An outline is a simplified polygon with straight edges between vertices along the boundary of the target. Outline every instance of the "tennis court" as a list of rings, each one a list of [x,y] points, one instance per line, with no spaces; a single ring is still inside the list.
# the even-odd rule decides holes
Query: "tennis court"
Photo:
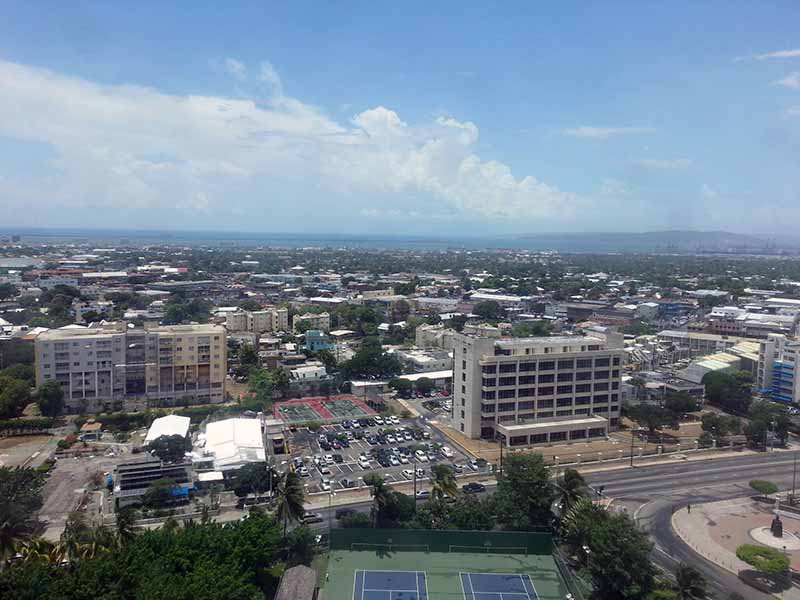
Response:
[[[355,574],[353,600],[427,600],[427,585],[425,573],[418,571],[382,571],[358,570]]]
[[[552,548],[549,538],[540,534],[508,532],[482,532],[357,529],[333,529],[331,533],[331,549],[328,565],[328,577],[324,585],[324,597],[347,600],[563,600],[569,592],[552,555]]]

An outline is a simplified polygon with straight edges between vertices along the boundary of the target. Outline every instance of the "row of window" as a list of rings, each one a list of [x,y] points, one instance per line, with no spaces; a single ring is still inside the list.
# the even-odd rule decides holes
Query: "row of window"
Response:
[[[539,409],[547,409],[555,407],[568,407],[588,405],[592,403],[596,405],[605,404],[609,403],[609,395],[605,394],[593,396],[576,397],[573,402],[573,398],[565,398],[556,400],[546,399],[536,401],[504,402],[495,404],[491,403],[481,403],[481,412],[487,413],[502,412],[517,411]],[[619,399],[617,394],[611,394],[610,401],[615,404]],[[615,410],[616,405],[612,405],[612,410]]]
[[[617,356],[613,357],[606,357],[579,359],[566,359],[555,361],[524,362],[516,363],[505,363],[486,365],[482,366],[482,372],[486,374],[503,373],[514,373],[518,371],[523,372],[536,371],[538,366],[538,371],[559,370],[586,369],[607,367],[620,365],[620,357]]]

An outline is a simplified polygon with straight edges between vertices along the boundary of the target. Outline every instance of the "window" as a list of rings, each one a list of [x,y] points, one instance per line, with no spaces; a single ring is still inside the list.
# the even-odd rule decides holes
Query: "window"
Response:
[[[482,386],[487,387],[492,387],[496,386],[496,379],[494,378],[483,378],[482,381]]]
[[[499,399],[503,399],[514,398],[516,395],[516,390],[512,389],[508,390],[500,390],[498,393],[498,397]]]
[[[557,400],[557,402],[556,406],[561,407],[572,406],[572,402],[573,402],[571,398],[561,398]]]
[[[521,362],[519,365],[519,371],[535,371],[536,369],[536,363],[534,362]]]
[[[533,401],[523,401],[518,403],[518,410],[531,410],[535,408],[535,402]]]
[[[551,399],[547,400],[538,400],[537,403],[537,407],[538,409],[549,408],[553,408],[555,402]]]
[[[606,371],[596,371],[595,374],[595,379],[608,379],[609,377],[609,371],[605,370]]]
[[[575,398],[575,405],[586,405],[590,404],[591,400],[591,396],[581,396]]]
[[[497,408],[498,412],[507,412],[514,411],[515,409],[515,405],[514,401],[509,403],[502,403],[498,404]]]
[[[516,371],[516,364],[514,363],[503,363],[505,364],[501,364],[499,369],[500,373],[515,373]]]
[[[594,386],[594,391],[607,391],[609,388],[609,384],[607,383],[595,383]]]
[[[535,388],[520,388],[518,391],[518,396],[521,397],[531,397],[536,395],[535,390]]]
[[[484,365],[482,368],[482,373],[487,374],[492,374],[496,373],[497,369],[497,365]],[[464,368],[466,368],[466,361],[463,361],[464,365]]]
[[[464,371],[467,367],[466,361],[464,360],[462,360],[462,368]]]
[[[579,369],[592,368],[592,359],[578,359],[577,362],[577,368]]]
[[[573,374],[571,373],[559,373],[557,376],[557,381],[562,382],[569,382],[573,381]]]
[[[556,417],[572,416],[573,412],[570,408],[566,410],[560,410],[556,411]]]
[[[466,392],[466,387],[467,386],[463,385],[462,384],[461,389],[462,394],[465,394]]]
[[[599,358],[595,359],[595,367],[608,367],[610,364],[610,359],[607,357],[603,358]]]
[[[541,395],[552,395],[554,391],[554,389],[551,385],[547,387],[540,387],[538,391],[540,396]]]
[[[586,372],[578,372],[575,377],[576,382],[577,381],[587,381],[591,379],[592,375],[593,374],[589,371],[584,371]]]
[[[539,375],[539,379],[538,380],[540,384],[545,383],[550,383],[554,382],[555,378],[555,376],[551,374],[546,374],[544,375]]]
[[[608,395],[606,394],[603,394],[599,395],[595,395],[593,399],[594,404],[595,403],[601,403],[608,402]]]
[[[496,392],[492,390],[493,391],[482,391],[481,396],[482,399],[487,400],[494,400],[496,396]]]
[[[463,432],[465,431],[464,426],[464,425],[462,422],[460,425],[460,431]]]
[[[620,374],[620,371],[617,369],[613,370],[612,371],[612,377],[614,378],[618,378]]]
[[[466,375],[463,371],[461,375],[462,377],[462,381],[466,381]]]
[[[511,386],[516,385],[516,377],[501,377],[499,380],[499,385],[502,386]]]
[[[613,366],[616,366],[620,365],[620,357],[613,357],[613,361],[612,362]]]
[[[583,393],[590,392],[591,390],[591,384],[577,384],[575,387],[575,392],[578,393]]]
[[[463,410],[460,411],[461,415],[461,419],[464,419],[465,417],[465,411]]]
[[[554,370],[555,366],[555,362],[553,361],[543,361],[539,363],[539,370]]]
[[[481,404],[481,412],[486,413],[494,413],[495,411],[495,405],[493,404]]]
[[[535,384],[536,376],[534,375],[526,375],[524,376],[520,376],[518,377],[518,381],[519,385],[530,385]]]
[[[570,359],[568,360],[559,360],[558,363],[558,368],[559,370],[564,369],[573,369],[574,367],[574,360]]]
[[[559,385],[561,386],[557,386],[557,394],[571,394],[572,392],[572,385]]]

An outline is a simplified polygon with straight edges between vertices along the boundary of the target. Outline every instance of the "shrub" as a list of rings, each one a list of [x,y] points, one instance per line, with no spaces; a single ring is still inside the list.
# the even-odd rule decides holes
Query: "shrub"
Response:
[[[312,421],[307,423],[307,428],[312,432],[317,432],[322,427],[322,423],[316,421]]]
[[[60,450],[64,450],[69,449],[71,445],[66,439],[62,439],[57,442],[57,448]]]
[[[784,573],[789,567],[789,558],[781,552],[775,549],[751,544],[743,544],[737,548],[736,553],[738,558],[760,571],[770,574],[776,575]]]
[[[776,493],[778,489],[777,485],[769,481],[759,480],[752,480],[748,483],[751,488],[765,496]]]

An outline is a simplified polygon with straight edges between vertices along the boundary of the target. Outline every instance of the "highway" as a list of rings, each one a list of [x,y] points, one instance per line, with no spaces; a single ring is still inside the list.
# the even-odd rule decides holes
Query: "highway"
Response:
[[[594,488],[604,486],[604,496],[613,500],[614,507],[629,511],[654,541],[653,561],[661,568],[670,574],[682,560],[699,568],[707,578],[716,597],[723,599],[736,590],[749,600],[769,600],[772,596],[759,592],[740,581],[735,575],[703,559],[680,540],[672,531],[670,524],[672,511],[689,503],[695,504],[739,497],[753,493],[747,483],[754,479],[766,479],[774,482],[782,489],[791,489],[796,455],[800,469],[800,452],[785,452],[739,455],[723,458],[664,462],[635,467],[584,473],[586,480]],[[371,505],[368,501],[346,506],[359,511],[368,512]],[[326,528],[329,518],[328,509],[314,510],[325,519],[316,528]],[[335,516],[331,515],[332,521],[335,527]],[[344,507],[333,507],[333,512]],[[796,482],[800,488],[800,475]]]

